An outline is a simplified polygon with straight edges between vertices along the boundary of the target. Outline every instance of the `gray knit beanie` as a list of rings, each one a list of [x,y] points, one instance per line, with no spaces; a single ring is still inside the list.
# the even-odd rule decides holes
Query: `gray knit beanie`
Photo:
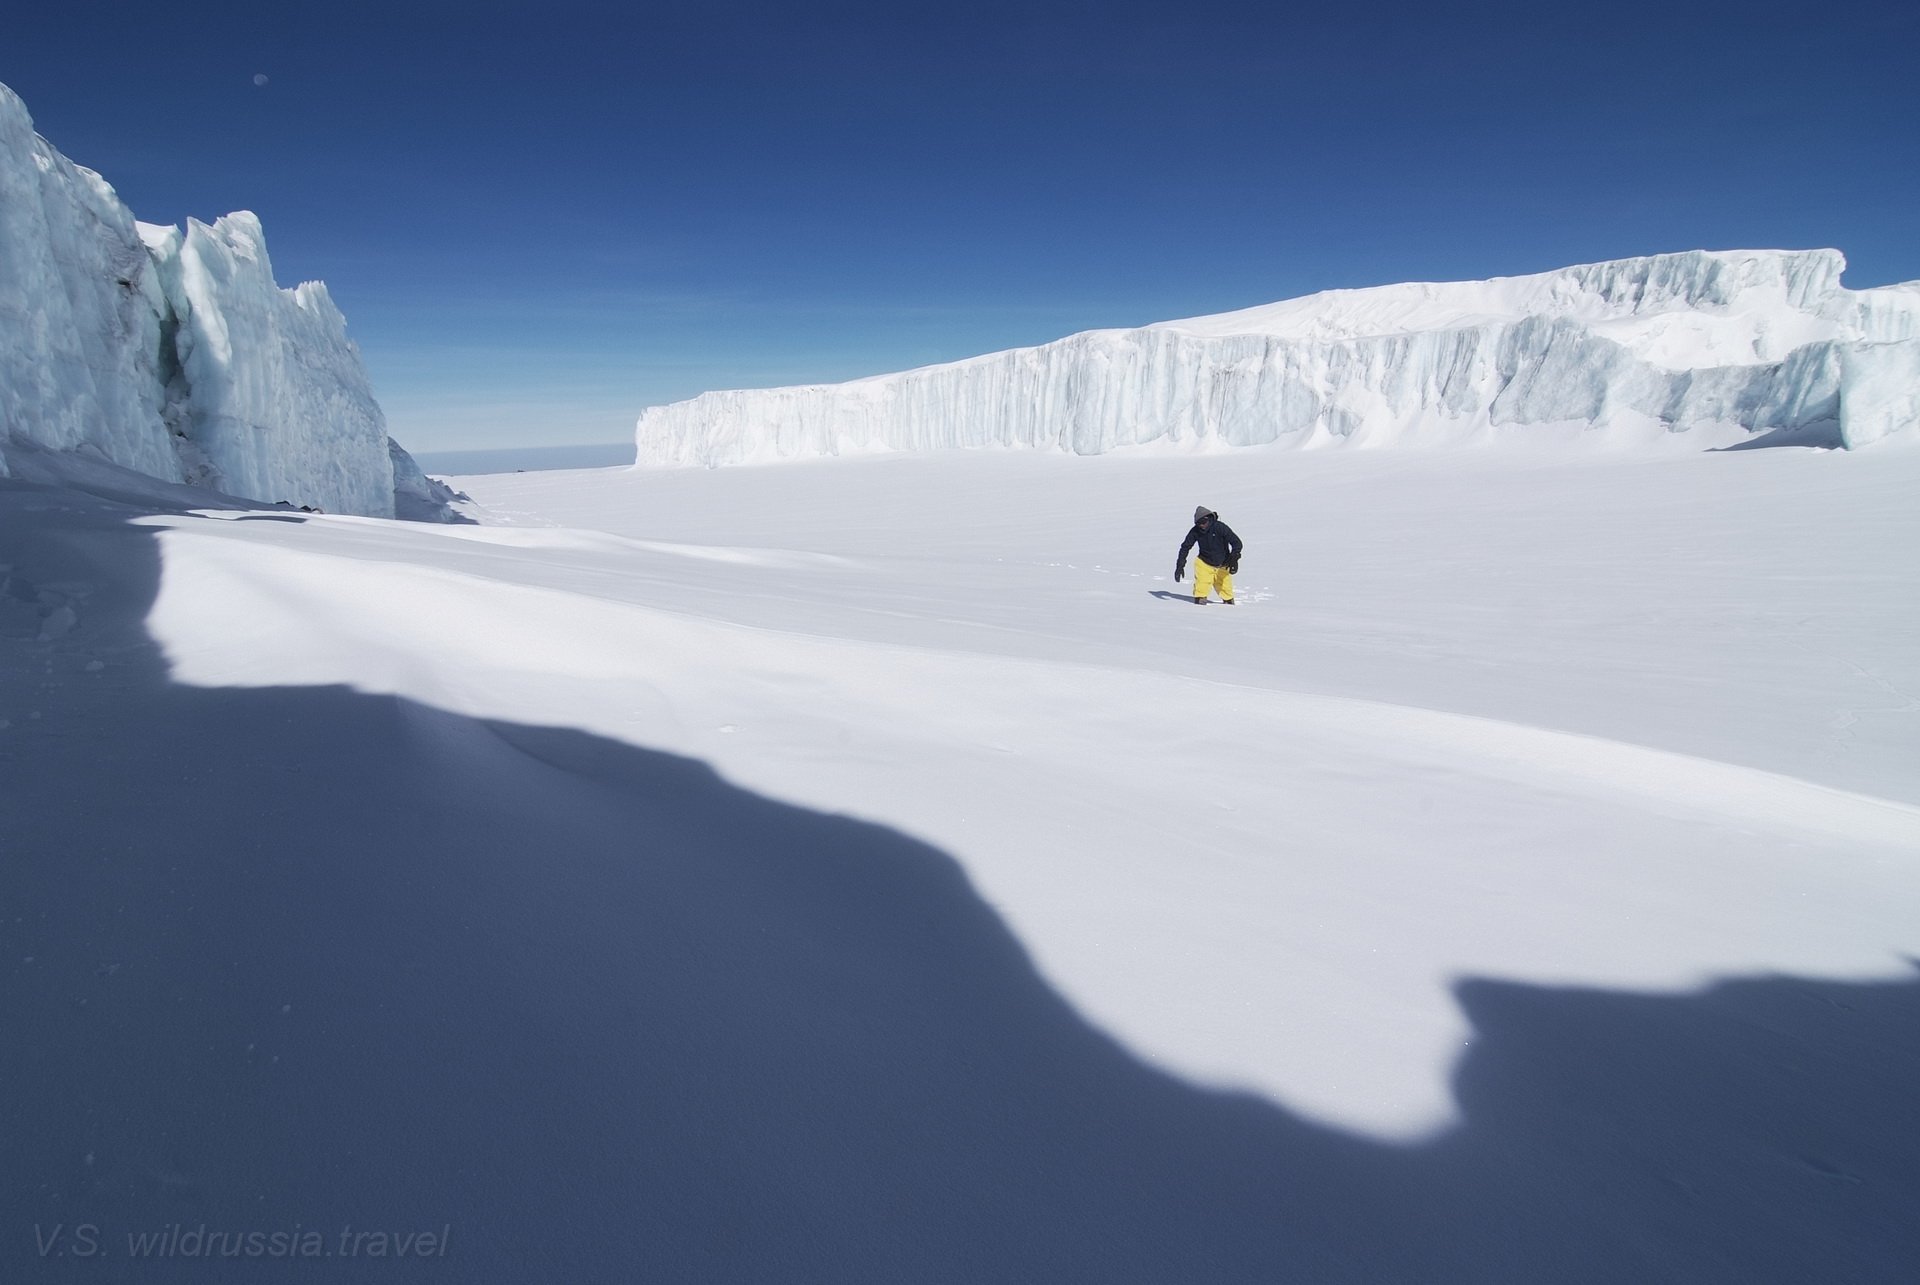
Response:
[[[1195,509],[1193,521],[1197,525],[1202,519],[1213,517],[1217,517],[1217,513],[1208,509],[1203,506],[1200,506]]]

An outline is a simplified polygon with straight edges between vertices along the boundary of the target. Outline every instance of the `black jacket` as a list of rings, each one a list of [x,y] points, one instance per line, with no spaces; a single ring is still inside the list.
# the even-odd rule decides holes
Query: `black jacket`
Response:
[[[1176,564],[1176,575],[1184,573],[1188,552],[1194,549],[1198,560],[1214,567],[1232,567],[1236,565],[1242,552],[1242,542],[1230,528],[1216,517],[1205,527],[1196,524],[1188,533],[1180,549]]]

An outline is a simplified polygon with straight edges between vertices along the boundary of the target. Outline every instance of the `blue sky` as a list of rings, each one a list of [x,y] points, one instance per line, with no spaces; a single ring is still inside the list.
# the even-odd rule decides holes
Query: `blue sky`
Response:
[[[625,440],[640,408],[716,388],[833,381],[1053,339],[1073,331],[1217,312],[1333,287],[1527,273],[1578,262],[1689,248],[1838,246],[1855,287],[1920,278],[1920,12],[1891,4],[1437,4],[999,4],[530,3],[262,5],[213,0],[175,9],[75,1],[15,7],[0,41],[0,70],[56,147],[107,176],[142,220],[171,223],[247,207],[262,215],[279,280],[326,279],[364,353],[396,436],[415,451]]]

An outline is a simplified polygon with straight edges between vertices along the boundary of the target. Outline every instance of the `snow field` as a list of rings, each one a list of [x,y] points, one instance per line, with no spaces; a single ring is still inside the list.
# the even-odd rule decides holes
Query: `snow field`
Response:
[[[490,525],[428,528],[343,518],[272,524],[161,517],[161,591],[148,623],[181,682],[210,687],[343,684],[477,717],[573,728],[710,762],[732,783],[781,800],[885,823],[951,854],[1063,996],[1143,1059],[1199,1083],[1250,1088],[1309,1118],[1389,1139],[1425,1137],[1458,1119],[1449,1076],[1473,1036],[1453,990],[1465,978],[1671,992],[1774,971],[1837,979],[1902,978],[1920,949],[1920,654],[1912,454],[1775,451],[1678,459],[1241,454],[1184,460],[956,454],[717,471],[603,471],[458,478]],[[1214,506],[1248,540],[1239,606],[1195,608],[1169,576],[1193,504]]]

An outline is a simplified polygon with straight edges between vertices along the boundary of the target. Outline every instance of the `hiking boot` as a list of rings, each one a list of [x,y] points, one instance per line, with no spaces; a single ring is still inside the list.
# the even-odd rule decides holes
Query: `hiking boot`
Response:
[[[1222,600],[1224,605],[1234,605],[1236,599],[1230,598],[1226,598]]]

